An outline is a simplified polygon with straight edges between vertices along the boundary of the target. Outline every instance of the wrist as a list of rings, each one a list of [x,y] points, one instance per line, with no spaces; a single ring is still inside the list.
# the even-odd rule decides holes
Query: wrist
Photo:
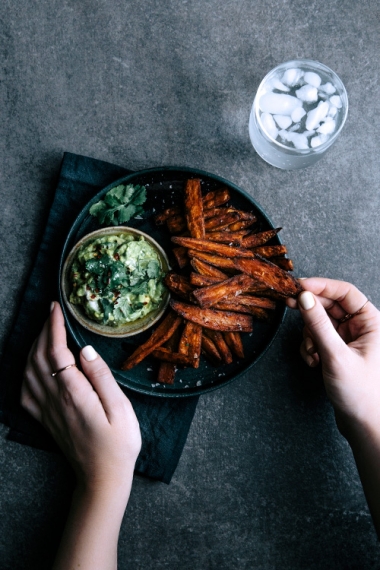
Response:
[[[124,511],[129,499],[133,478],[133,469],[131,472],[125,475],[124,479],[113,479],[109,478],[105,479],[98,479],[94,478],[90,479],[78,479],[75,491],[75,496],[81,500],[92,504],[97,503],[114,508],[115,505],[119,505],[121,510]]]

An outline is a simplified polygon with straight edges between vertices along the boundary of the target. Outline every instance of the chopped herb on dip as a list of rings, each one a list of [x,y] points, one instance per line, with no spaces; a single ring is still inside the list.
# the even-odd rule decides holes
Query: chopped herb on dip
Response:
[[[93,320],[109,326],[116,327],[137,320],[158,307],[166,291],[162,281],[164,274],[158,254],[151,244],[142,237],[137,238],[130,234],[106,235],[95,239],[79,248],[72,265],[70,277],[71,287],[70,302],[82,306],[88,317]]]

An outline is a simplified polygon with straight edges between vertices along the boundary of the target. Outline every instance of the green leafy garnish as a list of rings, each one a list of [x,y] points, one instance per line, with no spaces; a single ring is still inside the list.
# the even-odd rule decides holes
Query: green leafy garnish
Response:
[[[145,209],[141,206],[146,202],[146,189],[144,186],[128,184],[130,185],[119,185],[113,188],[105,195],[104,199],[92,205],[89,212],[92,216],[97,217],[100,224],[111,225],[119,225],[129,221],[132,218],[143,213]]]

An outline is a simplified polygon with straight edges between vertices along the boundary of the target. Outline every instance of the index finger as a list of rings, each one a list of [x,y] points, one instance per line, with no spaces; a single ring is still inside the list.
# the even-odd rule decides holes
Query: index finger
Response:
[[[360,290],[350,283],[342,281],[323,278],[316,278],[307,278],[302,280],[302,285],[304,289],[310,291],[320,298],[323,305],[328,309],[331,302],[339,303],[345,313],[353,314],[362,308],[367,299],[367,298]]]
[[[59,303],[55,302],[50,315],[48,330],[48,339],[47,354],[49,362],[53,372],[61,371],[56,378],[65,376],[65,380],[73,379],[78,376],[78,371],[74,366],[66,370],[61,370],[76,363],[74,356],[67,346],[67,341],[65,325],[63,314]]]

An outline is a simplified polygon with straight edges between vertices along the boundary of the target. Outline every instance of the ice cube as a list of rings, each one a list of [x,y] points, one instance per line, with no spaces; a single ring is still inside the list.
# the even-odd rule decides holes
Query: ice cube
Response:
[[[325,83],[327,84],[321,85],[319,86],[319,90],[324,92],[330,95],[334,93],[335,93],[336,89],[330,82]]]
[[[316,136],[311,139],[310,143],[312,148],[315,148],[323,144],[328,138],[328,136],[321,134],[320,136]]]
[[[281,115],[274,115],[273,117],[278,126],[282,129],[286,129],[292,124],[292,120],[289,116]]]
[[[332,117],[331,118],[335,117],[336,114],[338,110],[337,107],[336,107],[332,105],[331,104],[328,112],[328,116]]]
[[[302,107],[298,107],[292,112],[291,117],[292,121],[296,123],[299,122],[306,113],[306,112]]]
[[[304,134],[292,133],[292,137],[291,141],[297,149],[308,149],[309,147],[307,138]]]
[[[279,94],[270,92],[263,95],[260,99],[259,103],[261,111],[268,113],[284,115],[290,115],[297,107],[302,106],[302,102],[298,99],[296,97],[285,94]]]
[[[268,82],[268,86],[273,90],[276,89],[280,91],[288,92],[290,89],[290,88],[283,84],[278,77],[274,77]]]
[[[326,116],[328,112],[329,108],[329,103],[326,101],[322,102],[321,100],[317,107],[308,112],[306,120],[306,130],[313,130]]]
[[[307,83],[317,88],[320,86],[321,82],[321,78],[317,73],[313,72],[306,72],[304,75],[304,79],[306,82]]]
[[[278,134],[283,140],[288,141],[290,142],[292,137],[293,133],[289,132],[285,130],[280,130]]]
[[[289,132],[293,132],[298,130],[300,127],[301,126],[300,123],[297,123],[293,125],[289,130]]]
[[[336,95],[335,95],[330,98],[330,103],[334,106],[339,109],[342,107],[342,102],[340,96]]]
[[[305,132],[301,134],[303,134],[307,137],[313,136],[315,134],[315,130],[310,130],[312,131],[303,131]]]
[[[316,130],[320,133],[323,134],[328,135],[334,132],[336,124],[334,120],[332,119],[322,123],[322,125]]]
[[[318,95],[317,88],[307,84],[300,88],[301,89],[296,90],[296,97],[302,101],[310,103],[313,102],[317,101],[318,97]]]
[[[261,118],[262,124],[264,129],[269,136],[275,139],[276,139],[278,134],[278,130],[271,114],[269,113],[262,113]]]
[[[282,77],[282,82],[286,85],[290,87],[294,86],[298,84],[303,75],[303,71],[300,69],[296,68],[292,68],[285,71]]]

